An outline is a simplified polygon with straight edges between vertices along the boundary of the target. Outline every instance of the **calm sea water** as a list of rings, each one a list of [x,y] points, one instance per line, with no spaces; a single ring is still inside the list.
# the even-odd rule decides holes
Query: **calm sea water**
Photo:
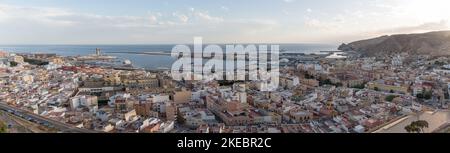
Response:
[[[172,64],[176,59],[172,57],[166,56],[152,55],[120,54],[115,53],[110,55],[108,52],[170,52],[175,45],[0,45],[0,50],[17,53],[53,53],[64,56],[70,56],[85,55],[94,54],[96,48],[100,48],[103,54],[107,54],[109,55],[116,56],[121,59],[127,59],[132,61],[134,65],[143,68],[153,69],[162,68],[170,68]],[[280,50],[292,52],[297,52],[309,54],[310,53],[318,53],[319,51],[330,50],[336,50],[337,46],[335,45],[313,44],[280,44]]]

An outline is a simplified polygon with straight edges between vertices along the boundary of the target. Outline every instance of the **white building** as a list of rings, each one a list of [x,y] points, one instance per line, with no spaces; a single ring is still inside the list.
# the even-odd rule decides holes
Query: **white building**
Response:
[[[169,95],[163,95],[159,94],[161,95],[152,95],[151,98],[154,103],[166,102],[170,101],[170,99]]]
[[[447,85],[448,87],[448,92],[450,98],[450,81]]]
[[[124,114],[124,117],[125,121],[128,121],[126,122],[131,121],[133,120],[133,117],[137,116],[136,110],[134,109]]]
[[[105,132],[109,132],[113,130],[114,130],[114,126],[111,124],[109,124],[103,128],[102,131]]]
[[[160,127],[160,132],[163,133],[167,133],[172,130],[173,130],[174,126],[174,121],[167,121],[169,122],[162,123]]]
[[[21,56],[16,55],[12,54],[11,55],[8,60],[11,62],[22,63],[24,63],[24,58]]]
[[[55,70],[62,67],[61,65],[55,64],[51,62],[50,63],[44,66],[47,70]]]
[[[202,92],[204,91],[201,90],[199,91],[192,92],[191,100],[192,99],[194,101],[200,101],[201,100]]]
[[[112,95],[109,99],[108,105],[111,107],[115,107],[115,100],[116,98],[120,98],[127,99],[131,97],[131,95],[127,93],[123,93],[125,94],[117,94],[113,96]]]
[[[392,58],[391,64],[394,66],[402,66],[403,64],[403,59],[400,55],[396,55],[396,56]]]
[[[140,126],[140,130],[142,130],[147,127],[153,124],[155,124],[161,121],[159,120],[161,119],[154,118],[150,118],[145,120],[144,120],[142,125]]]
[[[22,81],[23,81],[28,84],[30,84],[34,82],[34,76],[33,75],[29,75],[27,74],[22,76]]]
[[[101,110],[96,112],[96,117],[102,121],[103,122],[108,121],[111,116],[112,115],[104,111]]]
[[[357,125],[359,126],[355,126],[353,130],[358,133],[364,133],[365,132],[365,128],[361,125]]]
[[[87,107],[91,109],[96,109],[94,108],[98,107],[98,100],[97,96],[83,95],[81,96],[76,96],[70,99],[70,105],[72,109],[75,109],[80,107],[81,106]]]
[[[82,92],[97,93],[110,91],[114,91],[114,87],[103,87],[99,88],[79,88],[79,91]]]

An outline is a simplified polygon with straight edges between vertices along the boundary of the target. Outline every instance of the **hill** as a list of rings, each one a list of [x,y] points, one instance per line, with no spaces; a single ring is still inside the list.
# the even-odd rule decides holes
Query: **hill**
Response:
[[[450,55],[450,31],[438,31],[436,32],[432,32],[416,34],[402,34],[387,36],[383,36],[371,39],[357,41],[347,44],[343,44],[337,49],[345,51],[355,51],[359,52],[363,55],[368,56],[377,56],[404,53],[422,55]]]

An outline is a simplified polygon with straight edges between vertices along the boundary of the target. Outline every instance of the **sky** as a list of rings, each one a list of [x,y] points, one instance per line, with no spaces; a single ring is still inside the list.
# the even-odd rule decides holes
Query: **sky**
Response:
[[[312,43],[335,44],[385,35],[404,33],[415,33],[444,30],[449,30],[450,11],[450,1],[446,0],[284,0],[120,0],[0,0],[0,44],[169,44],[192,43],[194,37],[203,37],[203,42],[208,43]]]

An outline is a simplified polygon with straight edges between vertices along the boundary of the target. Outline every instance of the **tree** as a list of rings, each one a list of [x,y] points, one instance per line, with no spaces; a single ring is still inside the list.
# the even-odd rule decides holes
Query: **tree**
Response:
[[[420,129],[418,127],[411,124],[409,126],[408,124],[405,128],[405,130],[409,133],[420,133]]]
[[[394,95],[390,95],[386,97],[385,100],[390,102],[394,101],[392,100],[395,99],[397,96]]]
[[[374,88],[375,91],[379,91],[379,88],[377,87]]]
[[[320,86],[327,85],[332,85],[332,83],[330,79],[323,79],[319,80],[319,82]]]
[[[428,100],[432,98],[432,91],[426,91],[424,94],[424,99]]]
[[[24,62],[26,62],[32,65],[36,65],[41,66],[50,64],[49,63],[49,62],[37,59],[24,58]]]
[[[0,133],[6,133],[7,132],[7,128],[5,124],[4,123],[0,121]]]
[[[424,128],[428,128],[429,127],[429,123],[427,121],[423,120],[418,120],[420,121],[416,121],[414,124],[423,132],[424,132]]]
[[[405,130],[409,133],[417,133],[424,132],[424,128],[428,128],[429,124],[427,121],[423,120],[417,120],[419,121],[415,121],[405,127]]]
[[[421,93],[420,93],[415,96],[419,99],[423,99],[424,97],[425,96]]]
[[[358,85],[352,86],[352,88],[360,89],[364,89],[365,88],[365,84],[360,84]]]
[[[18,65],[18,63],[13,61],[11,61],[10,64],[11,67],[14,67]]]
[[[304,75],[306,79],[314,79],[315,77],[314,76],[307,73],[304,74],[306,75]]]
[[[424,99],[428,100],[432,98],[432,91],[425,91],[424,93],[420,93],[415,96],[420,99]]]
[[[300,96],[292,96],[291,99],[293,101],[298,102],[302,100],[302,97]]]
[[[339,87],[343,86],[343,84],[339,82],[340,83],[334,83],[329,79],[321,79],[320,81],[319,79],[319,84],[320,86],[327,85],[331,85]]]

